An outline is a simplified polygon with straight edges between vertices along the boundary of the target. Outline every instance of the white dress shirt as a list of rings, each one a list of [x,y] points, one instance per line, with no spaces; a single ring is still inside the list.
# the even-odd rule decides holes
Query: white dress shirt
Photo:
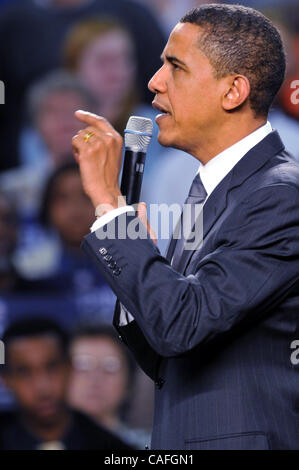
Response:
[[[270,122],[268,122],[241,140],[211,159],[204,165],[200,165],[198,171],[207,194],[205,202],[216,187],[233,168],[244,156],[245,154],[272,132],[272,128]],[[133,206],[126,206],[112,210],[95,221],[90,230],[93,232],[102,227],[116,217],[125,212],[134,210]],[[121,305],[120,326],[125,325],[129,322],[134,320],[133,316],[127,311],[125,307]]]
[[[272,132],[272,128],[270,122],[267,123],[235,144],[225,150],[210,160],[204,165],[200,165],[198,172],[200,174],[201,180],[207,193],[207,199],[216,187],[233,168],[243,157],[245,154]]]

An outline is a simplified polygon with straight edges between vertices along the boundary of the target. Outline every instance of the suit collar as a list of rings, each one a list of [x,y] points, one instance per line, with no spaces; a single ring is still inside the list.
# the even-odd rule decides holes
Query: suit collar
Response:
[[[240,185],[253,174],[261,169],[270,158],[284,149],[284,146],[277,131],[273,131],[248,152],[244,156],[233,168],[217,186],[206,201],[203,210],[203,239],[206,237],[210,230],[227,206],[227,197],[229,192],[234,188]],[[184,273],[195,251],[187,250],[183,252],[177,271]],[[168,261],[172,255],[171,248],[173,247],[171,242],[167,255]]]
[[[273,131],[271,125],[267,120],[267,123],[263,125],[245,137],[223,151],[210,160],[204,165],[200,165],[199,170],[202,182],[208,195],[209,196],[217,186],[244,156],[248,152],[268,135]]]

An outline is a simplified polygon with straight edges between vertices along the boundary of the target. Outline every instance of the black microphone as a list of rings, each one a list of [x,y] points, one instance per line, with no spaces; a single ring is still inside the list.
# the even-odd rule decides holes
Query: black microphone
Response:
[[[121,192],[123,196],[126,196],[126,201],[128,205],[139,203],[146,155],[146,152],[152,136],[153,125],[152,120],[144,117],[131,116],[128,121],[125,131],[125,153],[121,185]]]

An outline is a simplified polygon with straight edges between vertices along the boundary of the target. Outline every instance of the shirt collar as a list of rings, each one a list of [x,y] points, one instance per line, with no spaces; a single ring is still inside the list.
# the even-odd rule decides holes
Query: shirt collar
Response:
[[[270,122],[268,122],[241,140],[214,157],[207,163],[204,165],[200,165],[198,172],[200,176],[208,197],[216,187],[222,180],[242,158],[245,154],[272,132],[272,128]]]

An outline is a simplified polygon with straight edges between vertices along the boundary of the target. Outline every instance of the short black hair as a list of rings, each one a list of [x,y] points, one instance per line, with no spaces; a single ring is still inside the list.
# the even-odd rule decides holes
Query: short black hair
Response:
[[[267,116],[272,103],[284,80],[286,65],[286,61],[283,44],[279,32],[272,22],[261,13],[251,8],[238,5],[208,4],[191,10],[181,18],[180,23],[191,23],[203,28],[203,33],[199,39],[199,47],[209,60],[215,71],[215,78],[221,78],[234,73],[241,74],[248,78],[251,89],[249,99],[251,107],[256,116]]]
[[[51,335],[57,339],[61,347],[62,354],[68,359],[69,334],[55,322],[48,318],[34,317],[27,318],[18,320],[8,325],[2,336],[2,340],[5,346],[6,354],[6,360],[9,346],[14,340],[18,339],[42,337],[44,336]],[[6,361],[5,366],[9,365]]]
[[[55,169],[46,182],[42,196],[40,208],[39,219],[41,224],[46,227],[50,227],[50,206],[54,193],[55,185],[57,181],[61,176],[71,172],[75,172],[79,174],[80,172],[78,164],[73,160],[73,155],[69,154],[64,157],[65,162],[56,169]]]

